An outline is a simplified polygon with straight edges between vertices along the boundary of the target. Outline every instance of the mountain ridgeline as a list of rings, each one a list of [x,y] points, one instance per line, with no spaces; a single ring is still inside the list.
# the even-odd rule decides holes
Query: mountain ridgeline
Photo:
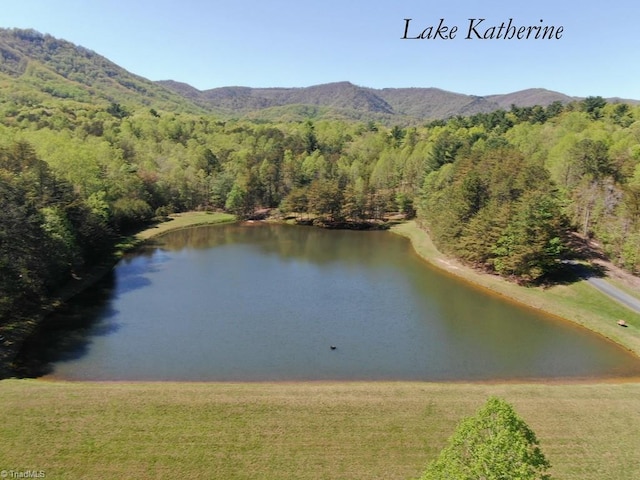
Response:
[[[376,120],[385,123],[414,123],[427,120],[444,119],[460,115],[465,116],[480,113],[487,113],[514,105],[525,107],[540,105],[545,106],[557,101],[565,104],[575,99],[562,94],[542,89],[532,89],[504,95],[494,95],[487,97],[473,96],[450,92],[435,88],[395,88],[375,89],[356,86],[347,81],[300,88],[268,88],[224,87],[200,91],[186,84],[173,81],[160,81],[158,83],[192,100],[204,108],[213,108],[231,115],[244,115],[249,118],[277,120],[289,114],[293,120],[305,117],[328,117],[358,120]]]
[[[304,88],[258,89],[231,87],[201,91],[177,82],[153,82],[130,73],[92,51],[32,30],[0,30],[0,336],[24,330],[34,304],[49,302],[59,287],[108,257],[121,236],[170,213],[191,210],[223,210],[245,218],[265,210],[281,216],[312,218],[323,225],[362,225],[382,222],[393,213],[416,218],[440,249],[477,268],[525,283],[550,282],[565,266],[562,260],[575,257],[573,238],[596,239],[609,259],[632,272],[640,274],[640,107],[636,103],[592,97],[576,99],[542,89],[510,94],[476,97],[429,89],[369,89],[343,82]]]
[[[68,99],[82,103],[111,102],[133,107],[147,106],[168,111],[195,113],[212,113],[221,118],[244,118],[266,121],[285,121],[309,119],[335,119],[379,122],[391,125],[418,124],[425,121],[492,112],[499,109],[507,109],[514,105],[518,107],[547,106],[554,102],[565,104],[577,99],[563,94],[543,89],[531,89],[500,95],[476,96],[450,92],[435,88],[394,88],[374,89],[354,85],[348,82],[339,82],[302,88],[270,88],[224,87],[201,91],[187,84],[171,80],[154,82],[131,73],[89,49],[32,30],[0,29],[0,75],[3,80],[2,89],[9,94],[15,90],[15,81],[20,83],[20,91],[37,99]]]

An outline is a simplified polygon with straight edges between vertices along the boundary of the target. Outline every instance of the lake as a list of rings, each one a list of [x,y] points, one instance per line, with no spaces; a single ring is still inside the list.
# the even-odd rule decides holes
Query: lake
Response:
[[[51,319],[45,331],[31,341],[22,354],[32,374],[75,380],[248,381],[391,380],[459,381],[615,377],[640,375],[640,361],[620,347],[584,329],[503,300],[433,269],[414,252],[408,239],[386,232],[338,231],[309,227],[254,223],[198,227],[167,233],[151,245],[122,260],[104,281],[76,298],[65,310]]]

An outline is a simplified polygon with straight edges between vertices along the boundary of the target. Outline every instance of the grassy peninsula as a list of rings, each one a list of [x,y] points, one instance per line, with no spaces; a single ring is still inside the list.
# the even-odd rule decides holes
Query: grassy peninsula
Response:
[[[117,246],[117,257],[121,256],[125,253],[134,249],[158,236],[170,231],[203,225],[209,225],[234,222],[237,218],[233,215],[220,212],[198,211],[192,211],[188,212],[173,214],[138,231],[131,235],[124,237]]]

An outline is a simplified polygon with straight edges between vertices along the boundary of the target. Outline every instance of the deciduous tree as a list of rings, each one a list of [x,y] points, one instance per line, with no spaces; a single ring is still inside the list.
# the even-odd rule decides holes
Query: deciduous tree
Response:
[[[542,452],[535,434],[531,429],[517,414],[511,405],[499,398],[490,398],[475,416],[463,420],[437,459],[428,466],[420,480],[550,480],[551,476],[547,472],[551,465]]]

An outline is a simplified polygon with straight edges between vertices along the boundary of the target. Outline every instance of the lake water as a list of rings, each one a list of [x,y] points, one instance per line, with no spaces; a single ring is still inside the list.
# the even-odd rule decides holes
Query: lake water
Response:
[[[81,380],[273,381],[328,380],[420,380],[451,381],[599,377],[640,375],[640,361],[619,347],[583,329],[501,300],[432,269],[415,254],[408,240],[388,232],[332,231],[309,227],[253,224],[233,224],[186,229],[164,235],[156,244],[124,259],[100,285],[77,298],[24,352],[34,371],[59,378]]]

